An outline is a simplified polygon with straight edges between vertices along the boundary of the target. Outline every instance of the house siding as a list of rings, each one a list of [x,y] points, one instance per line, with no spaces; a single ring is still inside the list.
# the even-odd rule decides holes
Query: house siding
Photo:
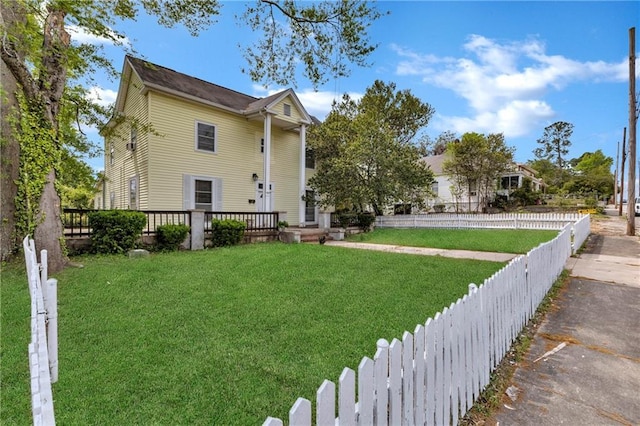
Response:
[[[263,178],[263,156],[260,152],[260,140],[263,136],[264,126],[262,120],[249,120],[245,117],[204,105],[150,91],[147,95],[149,99],[149,120],[161,136],[150,135],[151,155],[149,159],[149,209],[161,209],[180,210],[184,208],[183,189],[183,174],[187,174],[222,179],[222,209],[226,211],[255,211],[258,204],[250,204],[249,200],[256,200],[256,185],[252,178],[253,173]],[[299,166],[300,133],[272,128],[271,167],[271,181],[274,185],[274,210],[287,211],[290,220],[296,221],[298,216],[297,189]],[[195,147],[195,125],[197,121],[213,124],[216,129],[216,153],[198,152]]]
[[[270,109],[278,114],[278,118],[284,120],[289,121],[293,124],[297,124],[302,120],[302,116],[295,103],[291,96],[287,96]],[[290,105],[290,116],[285,116],[285,110],[284,105],[286,104]]]
[[[106,185],[106,206],[119,209],[130,209],[128,187],[130,178],[138,176],[138,209],[147,209],[148,177],[147,171],[148,157],[148,133],[144,131],[138,131],[136,149],[133,153],[125,148],[130,141],[131,131],[131,121],[126,121],[116,126],[110,136],[105,139],[105,171],[108,178]],[[136,75],[132,73],[129,79],[128,88],[124,102],[123,112],[126,117],[133,117],[141,123],[146,123],[147,117],[147,108],[146,97],[141,94],[140,89],[142,83]],[[110,164],[111,144],[114,148],[114,165]],[[111,193],[114,193],[114,205],[110,206]]]
[[[264,155],[260,149],[265,130],[264,109],[273,114],[270,132],[270,182],[273,186],[271,209],[287,213],[289,223],[299,223],[301,206],[301,176],[309,177],[316,171],[307,169],[301,163],[301,144],[300,125],[312,121],[291,89],[261,100],[158,66],[149,68],[146,62],[126,57],[116,105],[117,112],[105,133],[105,183],[103,208],[137,208],[143,210],[183,210],[195,206],[195,180],[209,180],[212,185],[212,208],[216,210],[249,212],[263,210],[257,187],[264,179]],[[215,125],[215,153],[196,149],[197,122]],[[137,179],[137,206],[129,205],[129,184],[132,177]],[[130,141],[132,123],[138,123],[136,148],[133,152],[125,147]],[[115,164],[110,164],[110,150],[113,143]],[[207,186],[200,188],[199,195],[208,192]],[[119,116],[126,117],[118,125]]]

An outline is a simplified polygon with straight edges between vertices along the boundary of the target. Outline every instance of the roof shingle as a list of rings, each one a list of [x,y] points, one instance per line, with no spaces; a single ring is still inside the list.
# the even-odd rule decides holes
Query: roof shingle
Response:
[[[145,84],[147,84],[173,91],[177,91],[191,96],[229,108],[240,111],[244,111],[249,109],[250,105],[262,100],[262,99],[251,96],[190,76],[159,65],[155,64],[127,55],[126,59]]]

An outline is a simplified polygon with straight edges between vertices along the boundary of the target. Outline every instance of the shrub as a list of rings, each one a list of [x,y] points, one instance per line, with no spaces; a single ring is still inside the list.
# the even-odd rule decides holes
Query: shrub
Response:
[[[435,204],[433,207],[434,212],[437,213],[442,213],[445,211],[445,207],[447,207],[443,204]]]
[[[178,250],[179,247],[184,241],[186,239],[190,229],[186,224],[167,224],[165,225],[161,225],[157,227],[157,242],[159,249],[163,250],[174,251]]]
[[[589,197],[590,198],[586,198],[584,201],[585,206],[589,208],[596,208],[598,203],[597,204],[597,200],[595,198]]]
[[[218,219],[212,219],[212,245],[215,247],[229,246],[239,244],[242,240],[246,226],[245,222],[231,219],[222,220]]]
[[[362,212],[357,214],[357,226],[362,230],[366,232],[370,230],[371,229],[371,225],[374,223],[375,219],[375,215],[371,213],[367,212]]]
[[[122,210],[103,210],[89,213],[88,217],[91,230],[92,251],[96,253],[124,253],[132,249],[135,245],[146,223],[146,215],[142,212]]]

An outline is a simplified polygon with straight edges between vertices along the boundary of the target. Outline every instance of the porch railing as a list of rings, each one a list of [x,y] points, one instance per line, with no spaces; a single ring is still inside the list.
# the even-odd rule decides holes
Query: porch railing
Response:
[[[211,233],[211,223],[213,218],[222,219],[232,219],[241,221],[247,224],[246,232],[271,231],[276,231],[278,227],[279,216],[278,212],[269,212],[265,213],[257,212],[205,212],[205,233]],[[147,222],[145,227],[142,232],[143,235],[155,235],[158,226],[169,224],[182,224],[191,225],[191,211],[152,210],[140,211],[145,214],[147,218]],[[64,208],[62,219],[64,227],[64,233],[66,237],[87,237],[91,235],[91,231],[88,218],[89,213],[93,212],[98,210],[82,209],[76,209]]]
[[[273,231],[278,231],[279,213],[277,212],[205,212],[205,233],[211,233],[211,225],[213,219],[225,220],[228,219],[237,220],[246,223],[246,232]]]

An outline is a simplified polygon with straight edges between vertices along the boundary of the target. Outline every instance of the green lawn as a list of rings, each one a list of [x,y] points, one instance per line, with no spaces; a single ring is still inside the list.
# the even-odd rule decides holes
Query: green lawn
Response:
[[[549,241],[558,235],[558,231],[548,230],[520,230],[498,229],[427,229],[423,228],[411,229],[377,228],[372,232],[353,235],[348,238],[349,241],[408,246],[417,247],[425,247],[445,249],[459,249],[479,251],[524,254],[542,243]]]
[[[288,411],[299,395],[314,400],[316,390],[324,378],[336,381],[345,365],[355,369],[363,356],[374,356],[376,339],[398,337],[464,294],[470,282],[480,283],[504,265],[499,263],[394,254],[314,245],[255,244],[225,249],[153,255],[145,260],[111,256],[81,258],[84,269],[69,269],[59,275],[59,381],[53,387],[58,424],[261,424],[268,415],[288,418]],[[1,424],[31,424],[27,348],[29,337],[29,298],[23,269],[12,267],[2,271],[2,367]]]

